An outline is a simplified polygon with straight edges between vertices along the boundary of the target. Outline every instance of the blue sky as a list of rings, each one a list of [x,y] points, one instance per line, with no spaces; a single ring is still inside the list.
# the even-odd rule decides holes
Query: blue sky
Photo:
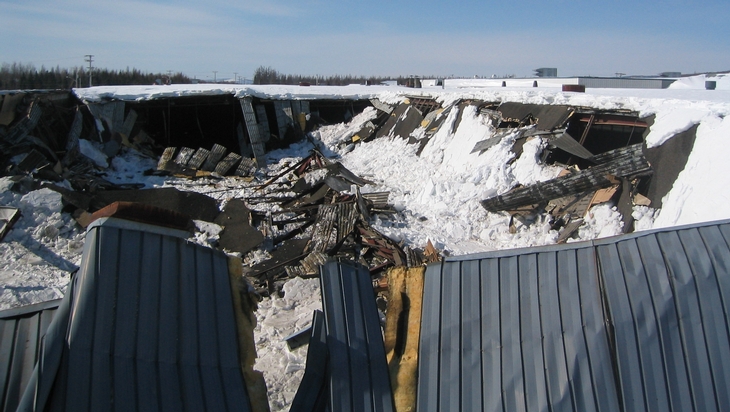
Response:
[[[149,72],[181,72],[200,79],[230,78],[236,73],[249,79],[258,66],[269,66],[283,73],[310,75],[351,74],[355,75],[530,76],[537,67],[557,67],[559,76],[582,75],[611,76],[618,72],[630,74],[657,74],[664,71],[697,72],[730,70],[730,0],[697,2],[679,0],[632,2],[627,1],[557,0],[529,1],[465,1],[453,3],[425,0],[418,2],[391,1],[265,0],[150,1],[104,0],[0,0],[0,62],[68,67],[84,65],[84,54],[94,54],[94,65],[111,69],[137,68]]]

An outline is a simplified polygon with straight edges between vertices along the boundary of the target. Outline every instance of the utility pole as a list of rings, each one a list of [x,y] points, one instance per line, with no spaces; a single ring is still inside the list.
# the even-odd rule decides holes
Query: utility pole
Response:
[[[216,74],[217,76],[217,71],[213,71],[214,75],[214,83],[217,83],[217,79]]]
[[[234,72],[234,84],[237,84],[238,83],[238,79],[237,72]]]
[[[93,55],[85,55],[85,61],[89,63],[89,87],[92,87],[92,77],[93,69],[92,65],[93,59]]]

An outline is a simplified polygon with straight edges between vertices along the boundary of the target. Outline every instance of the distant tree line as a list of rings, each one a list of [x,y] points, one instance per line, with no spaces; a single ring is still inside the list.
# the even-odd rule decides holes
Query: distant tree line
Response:
[[[11,63],[13,64],[3,63],[0,69],[0,90],[29,89],[68,89],[74,87],[89,87],[89,69],[84,67],[62,68],[57,66],[49,69],[42,66],[39,70],[33,64]],[[192,83],[191,79],[181,73],[146,73],[134,68],[118,71],[100,68],[94,68],[92,72],[92,86],[109,85],[148,85],[156,82],[167,83]]]
[[[388,80],[395,80],[402,85],[408,83],[408,77],[401,76],[395,77],[362,76],[344,75],[320,76],[294,75],[281,73],[269,66],[259,66],[254,73],[253,83],[259,85],[271,84],[290,85],[304,84],[315,85],[337,85],[360,84],[379,84]]]

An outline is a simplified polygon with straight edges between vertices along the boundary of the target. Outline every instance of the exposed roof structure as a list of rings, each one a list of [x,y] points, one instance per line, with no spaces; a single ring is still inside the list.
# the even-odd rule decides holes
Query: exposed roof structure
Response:
[[[639,411],[721,411],[730,410],[730,325],[728,318],[730,297],[730,221],[647,232],[577,244],[495,252],[455,258],[427,267],[425,285],[419,359],[418,411],[451,410],[490,410]]]
[[[88,229],[81,268],[73,280],[47,332],[39,361],[19,406],[23,410],[63,410],[76,411],[99,410],[250,410],[250,404],[243,378],[227,259],[223,253],[187,242],[181,235],[185,232],[139,223],[110,218],[97,221]]]

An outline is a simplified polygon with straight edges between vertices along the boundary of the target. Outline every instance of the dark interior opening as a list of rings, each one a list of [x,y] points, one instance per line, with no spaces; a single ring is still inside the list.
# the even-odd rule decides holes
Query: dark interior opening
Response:
[[[580,143],[594,155],[635,144],[642,143],[647,129],[647,124],[636,116],[608,114],[574,114],[569,121],[566,132]],[[569,165],[576,165],[581,168],[585,168],[594,164],[590,161],[574,156],[558,148],[553,148],[545,160],[550,163],[557,163]]]
[[[220,144],[233,152],[240,153],[237,131],[237,125],[244,122],[239,100],[232,95],[219,95],[221,96],[187,97],[179,97],[130,103],[126,105],[126,111],[135,110],[138,116],[135,126],[132,131],[132,137],[143,130],[159,145],[163,147],[169,146],[211,149],[214,144]]]

